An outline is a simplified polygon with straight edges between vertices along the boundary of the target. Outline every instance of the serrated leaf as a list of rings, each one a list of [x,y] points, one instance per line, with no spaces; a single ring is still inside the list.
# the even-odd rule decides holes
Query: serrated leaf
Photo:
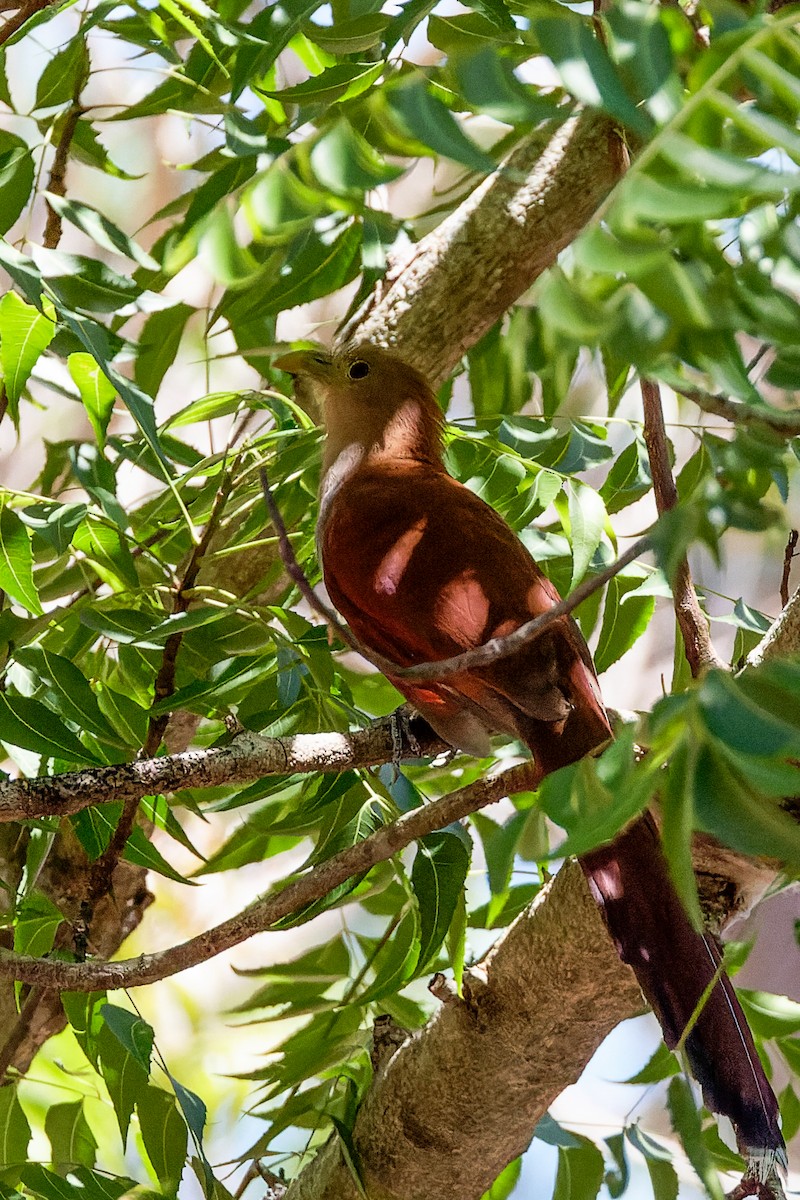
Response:
[[[371,984],[355,998],[354,1003],[361,1006],[397,992],[411,977],[418,962],[420,948],[418,915],[415,908],[409,908],[402,916],[391,939],[379,949],[371,965],[374,975]]]
[[[104,374],[92,355],[85,352],[76,352],[68,356],[68,368],[71,376],[79,390],[83,404],[96,435],[99,447],[104,447],[107,429],[116,396],[116,390]]]
[[[608,519],[606,510],[601,496],[592,488],[574,479],[569,481],[566,485],[573,563],[570,591],[582,580],[599,545]]]
[[[617,71],[600,39],[595,36],[590,22],[585,16],[562,9],[557,16],[534,17],[533,26],[542,49],[550,58],[557,70],[565,87],[579,100],[591,106],[602,108],[640,134],[646,136],[650,132],[651,123],[646,113],[635,105],[626,91]]]
[[[308,23],[303,26],[304,35],[330,54],[340,56],[359,53],[371,49],[381,42],[381,35],[392,18],[382,13],[367,13],[365,14],[324,26]]]
[[[131,1055],[144,1072],[149,1074],[151,1057],[154,1043],[154,1032],[151,1026],[138,1015],[116,1005],[106,1004],[101,1008],[101,1014],[108,1029]]]
[[[493,172],[496,168],[496,162],[479,147],[463,130],[444,103],[428,91],[424,83],[416,82],[396,89],[390,93],[390,103],[393,111],[397,113],[409,132],[434,154],[446,157],[465,166],[470,170],[484,174]]]
[[[155,397],[166,372],[175,360],[187,321],[193,314],[195,310],[185,303],[177,303],[164,310],[153,313],[147,318],[139,338],[134,368],[135,381],[150,396]]]
[[[142,1137],[146,1152],[161,1187],[168,1194],[174,1194],[180,1181],[186,1159],[188,1139],[187,1127],[178,1110],[174,1097],[162,1089],[149,1085],[137,1102],[137,1110]]]
[[[95,567],[103,579],[116,591],[123,591],[129,588],[138,588],[139,582],[135,564],[127,544],[116,528],[99,520],[92,515],[88,515],[77,529],[73,538],[73,544]]]
[[[144,830],[140,827],[135,827],[127,841],[123,855],[125,860],[148,870],[153,870],[164,877],[187,886],[197,886],[196,882],[186,877],[183,873],[173,868],[157,848],[148,838]]]
[[[14,932],[14,948],[17,953],[40,957],[52,950],[55,934],[63,920],[62,912],[41,892],[34,892],[20,901]]]
[[[28,1160],[28,1148],[31,1136],[31,1129],[27,1118],[19,1102],[16,1086],[7,1086],[0,1089],[0,1164],[4,1181],[10,1183],[20,1177],[20,1169]]]
[[[97,210],[79,201],[48,192],[44,192],[49,204],[61,217],[81,230],[98,245],[107,250],[129,257],[147,270],[155,271],[159,270],[159,264],[137,243]]]
[[[365,91],[378,79],[385,69],[384,62],[373,63],[342,63],[328,68],[317,75],[299,84],[276,91],[272,90],[263,90],[263,95],[279,100],[282,104],[313,105],[327,105],[353,98]]]
[[[679,1137],[693,1168],[702,1182],[712,1200],[724,1200],[723,1192],[710,1155],[703,1141],[700,1115],[688,1083],[682,1076],[677,1076],[670,1083],[668,1090],[668,1106],[673,1128]]]
[[[617,576],[609,582],[606,594],[602,625],[594,657],[596,672],[601,674],[622,657],[646,630],[655,609],[655,598],[651,596],[631,596],[630,592],[638,586],[640,580]]]
[[[33,556],[29,531],[15,511],[4,504],[0,509],[0,588],[14,600],[36,616],[42,615],[43,611],[33,577]]]
[[[49,1106],[45,1116],[45,1132],[51,1144],[53,1168],[65,1175],[80,1164],[90,1168],[94,1165],[98,1144],[85,1117],[83,1099]]]
[[[28,202],[33,187],[35,170],[33,159],[27,143],[12,133],[2,130],[0,136],[0,234],[5,234],[16,222]]]
[[[458,832],[446,830],[429,835],[419,841],[411,875],[411,884],[417,899],[420,916],[420,944],[418,968],[422,971],[437,953],[448,931],[462,893],[471,858],[471,841],[459,826]]]
[[[81,36],[73,36],[67,43],[64,49],[55,54],[47,64],[39,79],[34,107],[35,110],[53,107],[69,102],[76,96],[88,71],[88,56],[85,41]]]
[[[49,757],[53,757],[71,762],[97,765],[98,761],[66,726],[61,718],[43,704],[31,698],[0,692],[0,741]]]
[[[135,300],[142,292],[142,286],[131,276],[123,276],[98,259],[68,253],[52,249],[39,249],[36,257],[41,266],[47,288],[54,298],[70,309],[101,313],[115,313],[121,308]]]
[[[289,271],[284,272],[266,294],[259,297],[259,310],[264,315],[273,314],[320,297],[343,286],[353,278],[359,267],[358,253],[361,245],[362,229],[355,223],[351,223],[329,243],[318,239],[310,240],[291,262]]]
[[[148,1081],[148,1073],[141,1064],[106,1026],[101,1030],[97,1040],[100,1073],[107,1087],[124,1145],[127,1135],[131,1116],[137,1102],[144,1099]]]
[[[241,393],[228,391],[212,393],[193,401],[185,408],[180,410],[165,422],[164,429],[182,427],[211,420],[237,412],[242,406],[244,399]]]
[[[579,1138],[575,1135],[579,1145],[567,1148],[560,1146],[558,1152],[558,1166],[552,1200],[595,1200],[603,1183],[604,1171],[603,1157],[598,1147],[587,1139]]]
[[[354,192],[363,193],[381,184],[390,182],[403,174],[406,168],[386,161],[350,124],[344,117],[325,131],[310,151],[310,162],[316,176],[325,187],[339,194]]]
[[[0,301],[0,364],[2,368],[4,385],[12,408],[12,414],[16,414],[18,401],[33,368],[55,334],[55,323],[34,307],[25,303],[14,291],[7,291]]]

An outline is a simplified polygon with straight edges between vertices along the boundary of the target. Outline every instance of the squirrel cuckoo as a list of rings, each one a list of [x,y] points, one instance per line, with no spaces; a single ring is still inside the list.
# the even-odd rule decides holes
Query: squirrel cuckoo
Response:
[[[442,447],[443,418],[426,378],[408,364],[377,347],[363,345],[332,355],[322,351],[294,352],[277,359],[275,365],[293,376],[297,395],[320,402],[326,428],[317,544],[329,596],[362,644],[403,667],[447,658],[508,632],[548,610],[560,597],[503,518],[445,471]],[[694,929],[673,886],[652,817],[646,814],[625,829],[613,842],[581,857],[581,865],[622,959],[631,965],[672,1049],[678,1045],[707,987],[718,977],[683,1045],[708,1107],[730,1118],[753,1183],[767,1182],[786,1161],[776,1099],[764,1073],[734,990],[721,968],[717,943]],[[490,734],[501,733],[522,739],[532,752],[539,779],[599,748],[612,736],[589,651],[575,621],[563,616],[521,649],[488,665],[423,685],[393,678],[394,685],[448,743],[478,757],[490,753]]]

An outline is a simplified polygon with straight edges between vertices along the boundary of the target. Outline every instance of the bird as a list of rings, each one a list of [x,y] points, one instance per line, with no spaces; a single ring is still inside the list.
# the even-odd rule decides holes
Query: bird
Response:
[[[447,472],[443,457],[444,416],[425,376],[397,355],[369,343],[329,352],[322,349],[293,351],[278,358],[273,365],[292,376],[297,399],[320,406],[325,432],[316,544],[328,595],[360,644],[401,668],[440,661],[507,634],[553,607],[561,597],[502,515]],[[720,948],[712,935],[696,931],[673,884],[654,817],[646,811],[609,843],[580,856],[579,862],[622,960],[630,965],[659,1022],[669,1049],[683,1048],[709,1110],[730,1119],[751,1180],[768,1195],[780,1195],[778,1176],[787,1163],[777,1101],[765,1074],[737,996],[722,967]],[[422,683],[385,673],[408,702],[452,748],[481,758],[491,753],[491,736],[501,733],[523,741],[531,752],[537,783],[555,771],[601,749],[614,737],[588,647],[574,619],[566,614],[553,621],[533,640],[495,661]]]

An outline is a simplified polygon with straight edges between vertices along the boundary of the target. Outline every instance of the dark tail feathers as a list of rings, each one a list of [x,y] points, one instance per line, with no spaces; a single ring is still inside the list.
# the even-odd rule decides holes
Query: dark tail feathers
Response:
[[[609,845],[585,855],[580,862],[622,959],[633,968],[643,992],[660,1021],[668,1047],[675,1049],[703,994],[719,968],[720,953],[713,939],[694,930],[671,880],[653,819],[645,814]],[[786,1165],[785,1145],[780,1129],[777,1101],[762,1068],[747,1022],[728,977],[722,972],[685,1042],[687,1056],[708,1108],[732,1120],[740,1152],[747,1158],[751,1172],[763,1181]]]

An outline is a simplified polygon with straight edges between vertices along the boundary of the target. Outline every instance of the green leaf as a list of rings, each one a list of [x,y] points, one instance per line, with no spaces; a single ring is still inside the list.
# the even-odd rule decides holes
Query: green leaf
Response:
[[[651,129],[651,123],[646,113],[632,102],[606,50],[594,34],[590,20],[562,8],[558,16],[534,17],[532,24],[542,49],[550,58],[557,70],[565,87],[580,101],[591,106],[602,108],[640,134],[647,136]]]
[[[56,932],[63,921],[63,914],[43,893],[34,891],[20,902],[14,932],[14,946],[15,952],[36,957],[44,956],[52,949]]]
[[[196,311],[187,304],[177,303],[163,310],[151,314],[146,320],[139,338],[134,368],[134,381],[150,396],[155,397],[166,372],[175,360],[187,321]]]
[[[724,1200],[723,1192],[710,1155],[703,1141],[700,1115],[695,1103],[689,1084],[681,1075],[671,1080],[668,1091],[668,1106],[673,1128],[680,1138],[691,1164],[712,1200]]]
[[[420,945],[418,969],[423,970],[436,955],[449,929],[463,890],[471,858],[471,841],[459,826],[457,831],[444,830],[427,836],[419,841],[411,875],[411,883],[419,905],[420,923]]]
[[[518,1157],[511,1161],[503,1170],[489,1189],[481,1198],[481,1200],[508,1200],[513,1194],[521,1175],[522,1167],[522,1158]]]
[[[106,1004],[101,1008],[101,1014],[108,1029],[131,1055],[145,1073],[149,1074],[151,1057],[154,1043],[154,1032],[151,1026],[139,1016],[116,1005]]]
[[[572,478],[566,485],[573,563],[570,591],[582,580],[599,545],[607,522],[607,513],[601,495],[592,488]]]
[[[647,450],[642,437],[638,437],[618,455],[600,490],[600,495],[603,500],[609,515],[613,514],[635,502],[648,492],[652,484]]]
[[[27,143],[15,135],[4,130],[0,130],[0,233],[6,233],[16,222],[28,202],[34,182],[34,161]]]
[[[64,724],[63,719],[44,705],[34,699],[0,692],[0,741],[43,755],[76,763],[97,764],[97,760]]]
[[[601,674],[621,658],[647,629],[655,609],[655,597],[629,594],[638,587],[641,579],[617,576],[608,582],[601,630],[594,656],[596,672]]]
[[[27,1118],[19,1102],[16,1086],[5,1086],[0,1091],[0,1164],[3,1180],[8,1184],[20,1178],[20,1170],[28,1160],[28,1148],[31,1136],[31,1129]]]
[[[434,154],[443,156],[466,166],[469,170],[485,174],[493,172],[496,168],[495,160],[483,151],[464,132],[444,103],[430,93],[424,83],[418,81],[395,89],[390,94],[389,100],[393,111],[398,115],[408,131]]]
[[[101,449],[105,445],[106,433],[116,396],[116,390],[104,374],[92,355],[85,352],[76,352],[68,356],[68,368],[71,376],[79,390],[81,398]]]
[[[154,871],[175,882],[190,886],[196,886],[195,882],[189,879],[181,872],[172,867],[157,848],[148,838],[144,830],[140,827],[135,827],[126,843],[123,858],[127,861]]]
[[[129,257],[147,270],[158,271],[159,265],[147,252],[107,218],[95,209],[76,200],[45,192],[49,204],[60,216],[81,230],[102,248]]]
[[[215,392],[195,400],[169,418],[164,427],[172,429],[209,421],[219,417],[233,414],[240,410],[245,400],[241,392]]]
[[[127,544],[117,529],[89,514],[74,533],[73,544],[95,567],[98,573],[115,591],[123,591],[129,588],[138,588],[139,582],[135,564]]]
[[[39,78],[34,106],[34,110],[45,109],[61,105],[73,100],[78,94],[88,73],[89,64],[86,44],[82,36],[72,36],[64,49],[55,54],[50,60]]]
[[[540,121],[557,116],[558,110],[556,103],[521,84],[514,73],[512,63],[499,55],[494,37],[491,44],[476,52],[456,55],[451,59],[450,66],[465,101],[475,110],[502,122],[516,124]],[[429,19],[429,30],[433,22],[438,22],[436,28],[448,27],[449,34],[457,23],[460,33],[466,23],[480,20],[474,13],[465,16],[444,19],[433,16]]]
[[[91,992],[87,993],[66,992],[62,994],[62,1003],[71,1028],[81,1048],[96,1069],[98,1060],[98,1051],[97,1042],[104,1025],[100,1010],[106,999],[106,992]]]
[[[361,245],[362,230],[359,224],[351,222],[333,240],[325,241],[319,238],[310,239],[266,294],[258,297],[259,311],[264,315],[273,314],[320,297],[340,288],[354,277],[359,267],[358,253]]]
[[[137,1103],[137,1112],[145,1150],[161,1187],[168,1195],[174,1195],[179,1184],[186,1159],[188,1139],[187,1127],[178,1110],[174,1097],[160,1088],[149,1085]]]
[[[59,711],[69,720],[104,741],[121,745],[113,728],[102,714],[95,694],[85,676],[75,663],[42,646],[24,648],[15,654],[16,660],[49,684],[56,693]]]
[[[587,1139],[573,1135],[580,1145],[567,1148],[560,1146],[558,1150],[558,1165],[553,1200],[595,1200],[603,1183],[604,1173],[604,1164],[602,1154],[596,1145]]]
[[[137,298],[143,290],[140,284],[130,276],[122,276],[100,260],[66,253],[58,250],[39,250],[38,260],[41,264],[43,278],[50,293],[59,301],[70,309],[102,313],[114,313]]]
[[[408,909],[402,916],[391,939],[379,948],[371,964],[373,975],[372,982],[355,998],[354,1003],[361,1006],[390,995],[400,989],[412,976],[419,959],[420,944],[419,935],[419,918],[415,907]]]
[[[0,364],[6,389],[15,421],[19,398],[34,366],[55,335],[55,326],[52,320],[24,302],[14,291],[7,291],[0,301]]]
[[[380,13],[368,13],[348,20],[338,21],[332,25],[321,26],[309,22],[303,26],[303,33],[313,42],[329,53],[338,56],[362,53],[380,44],[381,35],[391,20],[390,16]]]
[[[626,1135],[632,1144],[644,1155],[655,1200],[678,1200],[679,1183],[677,1174],[672,1164],[672,1157],[669,1151],[647,1135],[637,1126],[629,1126],[626,1130]]]
[[[346,119],[342,118],[326,131],[311,149],[310,162],[316,176],[325,187],[342,196],[352,192],[363,193],[381,184],[390,182],[404,173],[405,167],[388,163],[352,126]]]
[[[124,1145],[126,1140],[132,1113],[136,1104],[140,1102],[145,1103],[148,1080],[148,1072],[111,1031],[107,1026],[103,1026],[98,1037],[99,1070],[109,1093]]]
[[[722,671],[713,671],[705,678],[697,696],[697,702],[707,728],[719,742],[743,754],[762,757],[800,754],[800,726],[797,722],[789,723],[781,713],[768,711],[753,701],[747,694],[747,679],[735,680]]]
[[[206,1159],[203,1147],[203,1136],[207,1119],[207,1108],[203,1100],[195,1093],[179,1082],[168,1070],[167,1074],[174,1091],[176,1099],[197,1149],[207,1170],[206,1175],[210,1177],[210,1167]]]
[[[328,68],[321,73],[299,84],[276,91],[263,90],[262,94],[281,101],[282,104],[296,104],[300,106],[315,105],[328,105],[350,99],[367,90],[381,75],[385,69],[385,63],[342,63]]]
[[[736,768],[735,761],[712,747],[706,747],[698,756],[695,778],[695,809],[703,827],[728,845],[747,854],[777,857],[793,865],[800,863],[800,831],[797,824],[775,801],[760,794]]]
[[[0,509],[0,588],[29,612],[39,617],[43,612],[33,577],[33,556],[29,531],[16,512],[5,504]]]
[[[75,1167],[81,1165],[92,1167],[95,1161],[98,1144],[85,1117],[83,1099],[50,1106],[45,1114],[45,1132],[51,1144],[53,1168],[61,1173],[66,1174]]]

